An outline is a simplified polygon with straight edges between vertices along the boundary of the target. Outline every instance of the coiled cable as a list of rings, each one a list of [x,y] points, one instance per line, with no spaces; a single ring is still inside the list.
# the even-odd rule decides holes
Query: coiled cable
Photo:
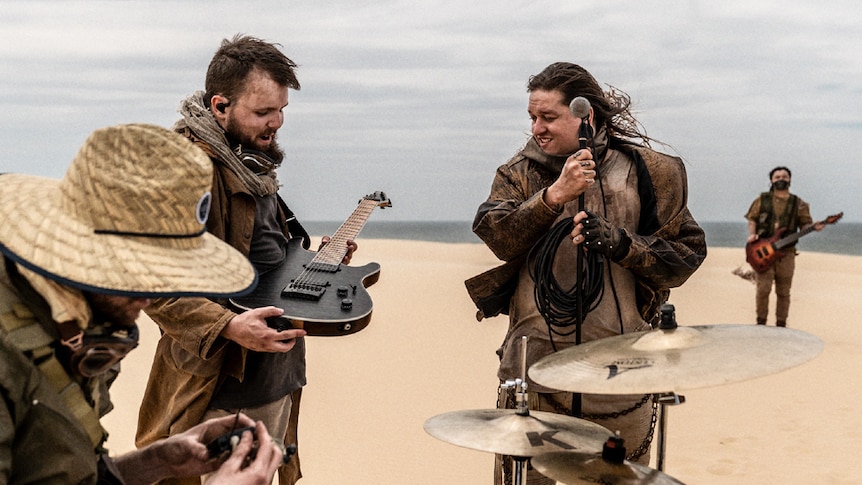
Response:
[[[533,262],[529,269],[529,273],[534,282],[534,296],[538,310],[545,319],[552,344],[554,335],[567,336],[577,331],[577,324],[582,323],[581,319],[598,305],[603,295],[604,262],[601,254],[594,251],[587,251],[577,246],[576,251],[582,251],[583,263],[582,274],[576,278],[576,283],[570,288],[563,288],[553,273],[553,267],[556,255],[561,243],[569,236],[574,227],[573,217],[566,217],[553,226],[530,250],[528,260]],[[578,296],[579,286],[582,297],[579,309]]]

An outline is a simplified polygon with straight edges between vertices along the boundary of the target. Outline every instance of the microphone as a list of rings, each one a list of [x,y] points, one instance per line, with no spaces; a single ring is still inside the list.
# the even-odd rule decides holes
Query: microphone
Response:
[[[590,102],[584,97],[579,96],[574,98],[571,102],[569,106],[571,112],[576,118],[585,119],[589,117],[591,106]]]
[[[571,100],[569,107],[573,116],[581,119],[581,122],[579,130],[579,145],[580,149],[587,148],[594,134],[592,127],[589,123],[591,104],[586,98],[579,96]]]

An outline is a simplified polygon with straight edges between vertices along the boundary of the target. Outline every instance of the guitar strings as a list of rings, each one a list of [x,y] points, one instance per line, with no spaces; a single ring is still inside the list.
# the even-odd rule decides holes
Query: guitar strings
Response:
[[[319,287],[326,284],[326,274],[334,272],[340,264],[347,252],[346,242],[355,238],[364,226],[368,217],[377,205],[374,200],[363,199],[347,220],[340,226],[331,239],[314,257],[291,285],[302,287],[309,286]]]

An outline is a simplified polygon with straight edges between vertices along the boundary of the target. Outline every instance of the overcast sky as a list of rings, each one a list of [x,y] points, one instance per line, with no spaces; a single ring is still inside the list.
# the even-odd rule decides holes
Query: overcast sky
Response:
[[[528,135],[526,80],[554,61],[569,61],[583,65],[602,83],[622,89],[632,97],[638,117],[650,135],[671,145],[687,161],[690,208],[699,221],[740,221],[753,198],[768,187],[768,170],[779,164],[793,169],[792,190],[810,203],[815,220],[843,210],[847,221],[862,222],[862,78],[862,15],[856,0],[617,1],[288,1],[38,1],[0,2],[0,171],[32,173],[59,179],[88,134],[99,127],[137,121],[171,126],[181,98],[203,87],[205,68],[221,40],[242,31],[283,45],[285,53],[299,64],[300,92],[291,91],[285,125],[278,135],[288,156],[279,173],[288,202],[302,220],[345,220],[361,196],[381,189],[392,199],[393,209],[374,215],[375,220],[471,220],[478,205],[487,197],[494,171],[522,146]]]

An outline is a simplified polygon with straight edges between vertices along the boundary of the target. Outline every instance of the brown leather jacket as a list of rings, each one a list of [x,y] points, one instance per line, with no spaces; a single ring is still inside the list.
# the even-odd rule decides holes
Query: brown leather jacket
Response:
[[[640,146],[625,144],[614,148],[632,156],[638,169],[639,191],[643,208],[637,233],[629,235],[632,241],[628,254],[616,263],[634,273],[637,282],[638,308],[647,323],[656,323],[661,304],[667,301],[671,288],[682,285],[706,258],[705,234],[687,209],[687,176],[682,160]],[[565,158],[546,155],[532,139],[522,151],[498,169],[487,201],[479,207],[472,229],[486,244],[493,253],[505,263],[466,281],[467,290],[478,309],[477,319],[508,313],[509,300],[517,281],[517,276],[531,247],[547,232],[560,214],[543,202],[543,191],[554,182],[560,173]]]
[[[220,378],[229,375],[241,380],[245,365],[246,349],[220,336],[221,331],[236,314],[223,301],[187,297],[154,300],[144,311],[159,325],[163,334],[156,348],[153,364],[139,415],[136,444],[140,447],[196,425],[201,421]],[[215,161],[212,192],[213,198],[207,225],[208,231],[246,255],[249,255],[256,207],[255,199],[232,171]],[[291,238],[290,226],[298,233],[293,235],[305,238],[304,246],[308,245],[308,236],[297,223],[287,222],[293,216],[283,204],[278,217],[283,223],[282,231]],[[189,137],[215,160],[214,154],[208,146],[196,140],[190,132],[185,132]]]

